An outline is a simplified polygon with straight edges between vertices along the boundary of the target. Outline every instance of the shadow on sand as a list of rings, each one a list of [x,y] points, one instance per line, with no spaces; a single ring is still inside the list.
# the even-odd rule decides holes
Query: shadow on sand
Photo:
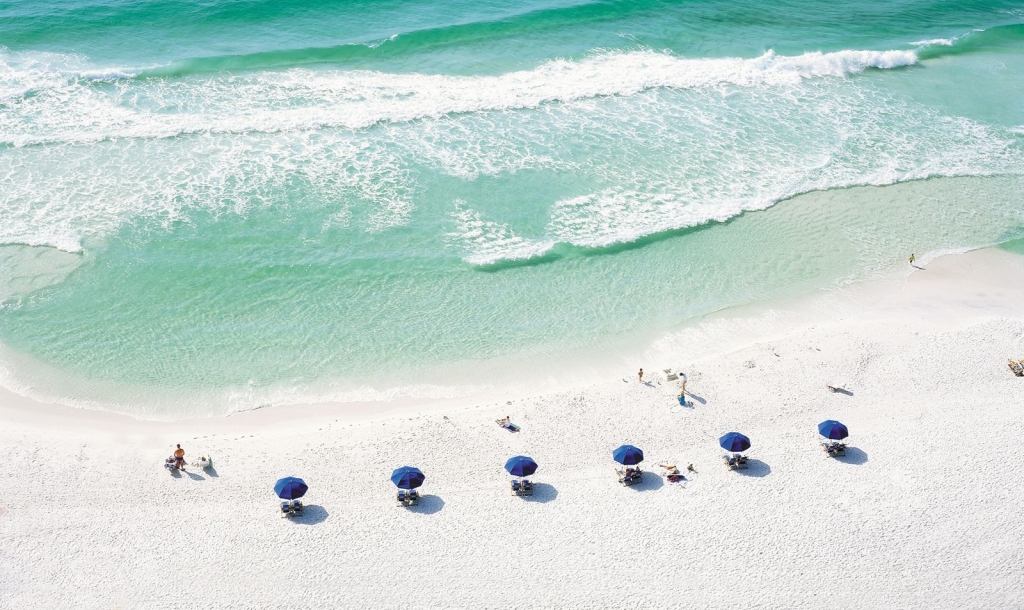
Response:
[[[702,405],[702,406],[707,404],[707,402],[704,398],[694,394],[687,392],[686,395],[694,401]]]
[[[628,487],[637,491],[646,491],[659,489],[664,486],[664,479],[656,473],[652,472],[644,472],[640,481]]]
[[[324,508],[318,505],[307,505],[303,505],[302,515],[288,518],[296,524],[309,525],[313,525],[321,523],[326,520],[329,514]]]
[[[752,459],[748,459],[748,468],[736,470],[737,473],[750,477],[764,477],[771,473],[771,467],[763,461],[750,458]]]
[[[552,501],[557,497],[558,493],[556,488],[549,484],[536,482],[532,484],[534,492],[532,496],[524,496],[524,499],[532,502],[545,503]]]
[[[833,459],[847,464],[860,465],[868,461],[868,457],[867,453],[860,449],[855,447],[847,447],[845,456],[838,456]]]
[[[441,498],[435,495],[421,495],[418,505],[406,507],[409,512],[421,514],[434,514],[440,511],[444,507],[445,503]]]

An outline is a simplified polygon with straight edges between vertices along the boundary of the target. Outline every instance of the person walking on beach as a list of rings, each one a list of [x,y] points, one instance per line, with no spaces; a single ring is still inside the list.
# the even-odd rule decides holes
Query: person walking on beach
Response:
[[[640,368],[638,374],[638,378],[641,383],[643,382],[643,370],[644,369]]]
[[[185,465],[184,457],[185,453],[179,444],[177,444],[177,447],[173,455],[175,459],[175,464],[179,469],[183,469]]]
[[[686,393],[686,388],[687,378],[686,373],[680,372],[678,376],[680,381],[681,392],[680,393],[680,397],[684,397]]]
[[[912,252],[909,257],[909,261],[912,266],[914,265],[916,259],[914,254]]]

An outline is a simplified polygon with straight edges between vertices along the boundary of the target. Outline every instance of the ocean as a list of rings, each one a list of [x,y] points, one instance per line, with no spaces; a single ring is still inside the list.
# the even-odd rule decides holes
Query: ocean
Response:
[[[20,0],[0,3],[0,385],[33,398],[157,419],[219,415],[271,405],[446,398],[560,385],[567,378],[597,377],[642,353],[644,346],[713,312],[826,291],[906,270],[911,251],[920,259],[1024,239],[1024,9],[1019,2],[904,0],[754,2],[750,0],[439,2],[431,0],[267,1]]]

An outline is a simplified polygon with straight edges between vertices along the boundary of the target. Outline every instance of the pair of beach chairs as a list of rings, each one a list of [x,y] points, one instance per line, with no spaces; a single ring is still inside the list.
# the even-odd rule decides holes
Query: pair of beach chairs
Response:
[[[733,454],[732,456],[728,455],[723,455],[723,460],[730,470],[747,469],[748,467],[748,458],[740,454]]]
[[[511,480],[511,494],[517,496],[533,496],[533,483],[525,478],[521,480]]]
[[[823,449],[828,457],[837,457],[846,455],[846,444],[838,442],[834,442],[830,443],[821,443]]]
[[[622,470],[616,468],[615,471],[618,477],[618,481],[625,486],[630,486],[640,482],[642,479],[642,471],[638,468],[635,467],[631,468],[628,467]]]
[[[281,512],[283,517],[294,517],[302,515],[303,507],[301,500],[296,499],[294,500],[281,500]]]
[[[415,490],[409,490],[399,489],[396,496],[397,506],[414,506],[418,505],[420,497],[419,493]]]

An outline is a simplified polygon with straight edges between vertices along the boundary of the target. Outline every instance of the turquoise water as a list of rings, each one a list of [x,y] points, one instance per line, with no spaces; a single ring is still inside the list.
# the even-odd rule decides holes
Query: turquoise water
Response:
[[[456,396],[487,387],[494,390],[625,353],[711,311],[824,290],[892,272],[907,257],[1009,242],[1024,237],[1024,11],[1018,2],[717,2],[347,2],[106,2],[0,2],[0,384],[37,397],[161,418],[225,413],[269,404]]]

